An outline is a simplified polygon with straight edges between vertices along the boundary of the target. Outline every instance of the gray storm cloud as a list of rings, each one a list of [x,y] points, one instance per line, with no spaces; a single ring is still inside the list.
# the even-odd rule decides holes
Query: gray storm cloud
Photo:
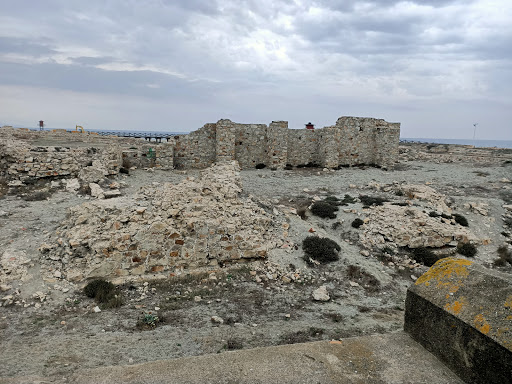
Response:
[[[224,1],[96,1],[78,3],[63,1],[21,1],[0,3],[0,124],[33,126],[42,118],[55,127],[72,127],[77,119],[86,120],[92,128],[193,130],[205,123],[224,117],[243,122],[267,122],[278,119],[290,120],[290,127],[299,128],[311,119],[320,126],[332,124],[341,115],[373,116],[402,122],[402,135],[410,137],[468,137],[472,123],[478,121],[486,138],[511,139],[511,99],[510,83],[512,71],[512,4],[506,0],[491,2],[483,1],[272,1],[268,0]]]

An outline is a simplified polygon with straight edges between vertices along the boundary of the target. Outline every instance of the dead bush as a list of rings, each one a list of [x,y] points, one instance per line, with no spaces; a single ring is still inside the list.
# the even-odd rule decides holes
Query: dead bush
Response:
[[[327,202],[321,201],[320,201],[313,203],[313,204],[311,208],[311,212],[316,216],[323,218],[328,218],[332,219],[336,218],[336,213],[334,212],[338,211],[338,207],[337,206]]]
[[[352,227],[357,229],[357,228],[361,227],[364,223],[363,219],[357,218],[353,220],[351,224]]]
[[[435,254],[431,249],[424,247],[418,247],[420,248],[415,248],[411,250],[412,256],[416,261],[426,266],[430,267],[441,258]]]
[[[327,238],[321,238],[317,236],[309,236],[303,240],[302,247],[304,251],[304,258],[306,262],[310,264],[315,264],[310,260],[313,260],[319,263],[323,264],[339,260],[339,256],[338,252],[342,249],[335,241]]]
[[[95,300],[103,309],[119,307],[123,304],[123,300],[121,294],[112,283],[106,281],[102,279],[97,279],[92,281],[86,285],[83,291],[86,296]]]
[[[499,247],[497,251],[498,255],[498,259],[495,260],[494,263],[495,266],[505,266],[508,262],[511,266],[512,264],[512,251],[510,251],[506,245],[504,245]]]
[[[458,253],[467,257],[473,257],[477,254],[477,250],[476,246],[470,243],[462,243],[464,244],[459,244],[457,247],[457,253]]]
[[[459,214],[453,214],[453,218],[456,222],[457,223],[462,226],[468,227],[469,225],[468,220],[463,216]]]
[[[381,197],[375,196],[360,195],[359,198],[361,202],[362,202],[364,206],[382,206],[384,202],[386,202],[390,200]]]

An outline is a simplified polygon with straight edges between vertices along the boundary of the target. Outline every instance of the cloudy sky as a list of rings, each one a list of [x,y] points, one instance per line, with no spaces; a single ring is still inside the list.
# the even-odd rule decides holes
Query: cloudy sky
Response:
[[[189,131],[222,118],[229,118],[238,122],[268,123],[273,120],[288,120],[291,128],[300,128],[310,120],[320,127],[333,124],[342,115],[375,117],[402,123],[402,137],[473,138],[473,123],[477,123],[477,138],[512,140],[512,0],[431,0],[427,1],[357,0],[84,0],[1,0],[0,5],[0,124],[35,127],[42,118],[49,127],[74,127],[75,123],[91,129],[116,129]]]

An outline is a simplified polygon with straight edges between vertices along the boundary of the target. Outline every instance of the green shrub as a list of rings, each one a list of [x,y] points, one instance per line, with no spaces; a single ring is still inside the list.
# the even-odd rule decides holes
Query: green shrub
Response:
[[[311,208],[311,212],[315,215],[322,218],[328,218],[332,219],[336,218],[336,213],[334,212],[338,211],[338,207],[335,205],[323,201],[314,202]]]
[[[351,226],[354,228],[358,228],[361,227],[364,223],[365,222],[361,219],[359,218],[355,218],[357,219],[354,219],[352,223],[351,222]]]
[[[302,241],[302,247],[305,253],[304,258],[307,263],[312,264],[311,259],[323,264],[334,261],[338,260],[339,258],[338,252],[342,249],[335,241],[327,238],[321,238],[317,236],[309,236]]]
[[[150,313],[152,312],[146,313],[143,312],[141,317],[138,320],[136,326],[139,328],[153,328],[157,326],[157,324],[161,322],[161,319],[155,314]]]
[[[457,253],[458,253],[467,257],[473,257],[477,254],[477,250],[476,246],[470,243],[462,243],[464,244],[459,244],[457,247]]]
[[[417,262],[421,263],[426,266],[430,267],[431,266],[440,259],[440,257],[436,255],[433,251],[429,249],[424,247],[419,247],[421,248],[415,248],[411,250],[413,257]]]
[[[456,222],[457,223],[462,226],[468,227],[469,225],[467,219],[463,216],[459,214],[453,214],[453,218]]]

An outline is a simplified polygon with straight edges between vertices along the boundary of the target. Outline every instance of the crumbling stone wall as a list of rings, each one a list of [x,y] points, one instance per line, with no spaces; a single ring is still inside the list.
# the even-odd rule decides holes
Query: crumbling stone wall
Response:
[[[174,156],[173,163],[176,168],[206,168],[215,162],[216,156],[216,124],[205,124],[202,128],[187,135],[175,136]]]
[[[267,126],[264,124],[236,124],[235,151],[235,157],[239,162],[241,168],[253,168],[258,164],[266,164],[267,162]]]
[[[201,168],[211,165],[214,161],[237,160],[243,168],[251,168],[258,164],[264,164],[272,168],[284,168],[288,163],[294,166],[311,163],[330,168],[335,168],[341,165],[357,165],[364,164],[382,166],[390,169],[397,162],[400,128],[400,123],[389,123],[381,119],[349,117],[342,117],[337,120],[336,125],[315,130],[289,130],[287,121],[274,121],[268,126],[261,124],[242,124],[223,119],[214,124],[209,124],[187,136],[181,136],[176,142],[174,153],[174,164],[179,167]]]
[[[109,145],[102,148],[86,147],[36,146],[32,146],[16,138],[13,133],[3,129],[4,137],[0,139],[0,168],[2,175],[10,181],[18,180],[24,182],[30,179],[50,178],[76,177],[80,171],[89,166],[95,161],[99,161],[108,174],[117,174],[121,165],[121,152],[118,146]]]
[[[135,139],[128,139],[67,132],[37,132],[3,127],[1,133],[8,132],[10,140],[19,142],[6,144],[6,139],[0,139],[0,146],[7,148],[0,156],[0,171],[21,179],[25,177],[74,176],[83,166],[98,158],[95,151],[106,151],[101,148],[113,142],[123,149],[113,159],[107,159],[109,172],[116,174],[122,163],[126,167],[158,167],[162,169],[183,168],[205,168],[219,161],[237,160],[242,168],[252,168],[261,163],[273,169],[282,169],[288,164],[295,166],[311,163],[330,168],[346,165],[350,166],[363,164],[374,165],[390,168],[398,161],[400,123],[389,123],[381,119],[350,117],[340,117],[335,125],[315,130],[289,130],[287,121],[274,121],[268,125],[235,123],[227,119],[208,124],[190,134],[177,136],[169,143],[150,143]],[[65,138],[66,142],[91,143],[89,147],[53,147],[22,145],[23,141],[46,138],[50,141]],[[94,147],[95,143],[101,144],[100,149]]]
[[[311,163],[320,163],[319,158],[319,144],[317,138],[317,132],[313,130],[303,129],[298,130],[289,130],[287,137],[287,152],[288,156],[287,163],[294,166]]]
[[[168,142],[166,143],[152,143],[154,144],[146,143],[136,147],[132,147],[127,150],[123,150],[122,155],[122,161],[123,167],[128,169],[132,167],[143,168],[150,168],[155,167],[164,170],[169,170],[174,168],[174,150],[175,142]]]
[[[269,126],[267,134],[268,140],[268,165],[273,169],[281,168],[281,169],[285,167],[287,163],[287,147],[288,143],[287,139],[288,127],[288,122],[284,121],[273,121]]]

